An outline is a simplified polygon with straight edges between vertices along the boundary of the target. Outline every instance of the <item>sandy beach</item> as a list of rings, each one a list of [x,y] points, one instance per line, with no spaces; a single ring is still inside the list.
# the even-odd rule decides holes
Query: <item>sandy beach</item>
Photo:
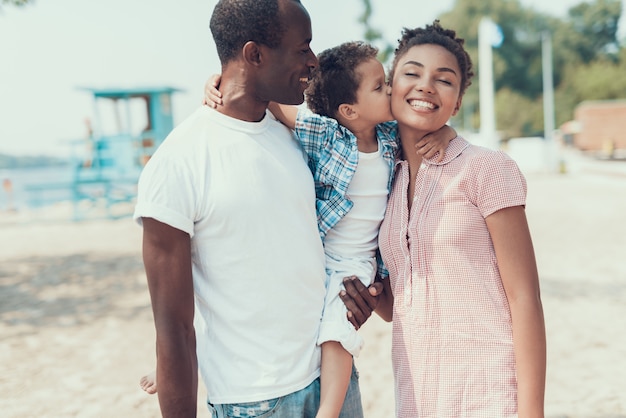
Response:
[[[139,377],[154,368],[154,327],[141,256],[141,229],[127,217],[115,220],[89,220],[78,222],[60,219],[41,219],[25,214],[0,213],[0,416],[7,418],[44,417],[159,417],[158,398],[144,393],[138,386]],[[626,417],[626,161],[599,161],[570,152],[567,157],[567,174],[529,170],[526,174],[529,188],[527,211],[539,267],[548,339],[548,365],[545,416],[553,418],[607,418]],[[366,418],[385,418],[394,416],[393,383],[390,360],[390,325],[374,317],[361,329],[366,344],[358,360]],[[201,388],[198,417],[208,417]]]

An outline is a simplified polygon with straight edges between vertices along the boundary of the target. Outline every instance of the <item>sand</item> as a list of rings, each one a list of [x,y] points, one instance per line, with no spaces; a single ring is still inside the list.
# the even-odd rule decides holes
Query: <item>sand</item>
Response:
[[[64,208],[56,208],[58,218],[0,212],[0,416],[8,418],[37,417],[158,417],[158,398],[143,393],[138,384],[140,376],[154,368],[154,327],[141,256],[141,231],[128,217],[115,220],[95,219],[78,222],[63,220]],[[529,187],[527,212],[535,247],[540,275],[548,338],[548,358],[546,416],[556,418],[626,417],[626,161],[598,161],[570,152],[567,156],[567,174],[530,170],[526,173]],[[393,417],[394,408],[392,375],[390,361],[390,325],[374,316],[362,329],[366,344],[357,362],[367,418]],[[198,417],[208,417],[200,390]]]

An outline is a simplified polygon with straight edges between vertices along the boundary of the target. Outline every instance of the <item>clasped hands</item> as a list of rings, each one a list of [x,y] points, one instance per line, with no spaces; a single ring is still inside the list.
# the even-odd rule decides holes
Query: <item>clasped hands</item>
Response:
[[[346,306],[348,311],[347,318],[352,325],[358,330],[367,320],[378,305],[379,297],[383,291],[383,285],[380,281],[376,281],[367,288],[356,276],[348,276],[343,279],[345,290],[340,292],[339,296]]]

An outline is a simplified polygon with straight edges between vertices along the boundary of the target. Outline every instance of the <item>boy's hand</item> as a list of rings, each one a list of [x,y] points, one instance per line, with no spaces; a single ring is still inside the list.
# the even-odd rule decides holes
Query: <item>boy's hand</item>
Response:
[[[378,303],[378,296],[383,292],[383,285],[379,282],[375,282],[366,288],[361,281],[354,276],[344,278],[343,283],[346,290],[339,293],[340,297],[348,309],[347,318],[357,330],[365,323],[375,309]]]
[[[203,103],[202,104],[216,109],[218,105],[223,105],[222,96],[221,92],[218,90],[221,80],[221,74],[215,74],[209,78],[205,84]]]
[[[456,131],[451,127],[445,124],[442,128],[425,136],[415,144],[416,152],[426,159],[433,158],[438,151],[440,153],[437,162],[442,161],[445,156],[445,152],[448,146],[449,142],[457,136]]]

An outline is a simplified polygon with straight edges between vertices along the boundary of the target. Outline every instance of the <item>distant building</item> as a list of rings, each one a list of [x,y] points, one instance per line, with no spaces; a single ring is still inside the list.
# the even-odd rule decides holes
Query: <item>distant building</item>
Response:
[[[622,100],[592,101],[584,101],[577,106],[574,113],[575,120],[564,124],[564,135],[571,135],[574,146],[580,150],[601,153],[607,156],[612,156],[616,150],[626,150],[626,99]]]

